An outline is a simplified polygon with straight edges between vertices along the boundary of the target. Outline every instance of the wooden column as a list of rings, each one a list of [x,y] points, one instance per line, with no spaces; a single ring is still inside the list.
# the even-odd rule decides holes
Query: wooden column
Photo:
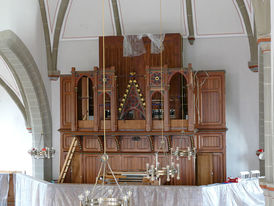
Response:
[[[169,107],[169,93],[168,89],[169,91],[168,87],[165,87],[164,90],[164,131],[169,131],[170,129],[170,122]]]
[[[82,102],[80,103],[82,103],[81,108],[82,106],[82,112],[81,116],[82,114],[81,120],[88,120],[89,116],[88,112],[89,110],[88,106],[89,102],[88,97],[89,96],[88,91],[88,84],[89,78],[85,77],[82,77],[82,83],[81,81],[82,85],[81,84],[82,88],[82,92],[81,96],[85,98],[82,98]],[[76,101],[77,103],[77,100]]]
[[[112,78],[111,98],[111,129],[112,131],[116,131],[118,127],[118,123],[117,110],[117,100],[116,98],[117,96],[116,91],[117,91],[116,78],[118,77],[114,76]]]
[[[93,90],[94,98],[94,131],[98,131],[99,129],[99,115],[98,108],[99,110],[98,95],[98,68],[96,67],[94,67],[94,84],[95,86],[93,87],[94,91]]]
[[[192,64],[189,64],[188,67],[188,83],[187,81],[188,86],[187,90],[188,98],[188,129],[189,131],[193,131],[194,129],[194,96],[194,84],[192,68]],[[183,108],[183,105],[182,106]]]
[[[71,129],[72,131],[76,131],[77,129],[77,100],[76,102],[77,96],[77,85],[75,85],[75,78],[76,80],[75,73],[75,68],[73,67],[71,72],[72,72],[71,84],[72,90],[72,96],[71,113]]]
[[[164,99],[164,131],[169,131],[170,129],[170,119],[169,102],[169,92],[168,75],[168,71],[167,73],[168,67],[166,63],[163,68],[163,79]]]
[[[146,85],[146,131],[151,131],[152,129],[152,104],[150,91],[150,87],[149,80],[150,82],[149,66],[146,66],[146,79],[145,77]]]

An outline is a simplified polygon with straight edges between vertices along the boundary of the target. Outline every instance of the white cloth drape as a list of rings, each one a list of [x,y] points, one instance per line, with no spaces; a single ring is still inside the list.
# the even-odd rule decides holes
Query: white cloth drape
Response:
[[[7,206],[7,202],[9,187],[9,174],[0,174],[0,206]]]
[[[265,205],[263,192],[260,187],[257,179],[251,179],[238,183],[220,184],[205,186],[132,186],[121,186],[124,192],[131,190],[133,193],[133,205],[136,206],[261,206]],[[16,206],[78,206],[79,204],[78,195],[87,190],[92,190],[93,185],[81,184],[53,184],[38,180],[28,176],[20,174],[17,174],[16,183]],[[97,186],[95,197],[101,196],[107,193],[108,189]],[[117,186],[105,186],[105,187],[114,189],[114,194],[120,195]]]

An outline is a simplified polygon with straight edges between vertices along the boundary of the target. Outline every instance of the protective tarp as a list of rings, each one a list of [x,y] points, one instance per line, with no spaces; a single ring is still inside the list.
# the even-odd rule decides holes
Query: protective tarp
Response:
[[[257,179],[252,179],[238,183],[222,184],[203,186],[132,186],[121,186],[124,192],[131,191],[133,192],[133,206],[218,206],[261,206],[265,205],[263,192],[260,187]],[[79,205],[78,195],[82,194],[84,191],[93,189],[93,185],[83,184],[53,184],[38,180],[21,174],[17,174],[16,184],[20,194],[16,194],[16,202],[20,202],[20,204],[16,203],[16,206],[70,206]],[[115,196],[120,194],[117,186],[97,186],[95,193],[95,197],[99,197],[107,194],[108,189],[113,189]]]
[[[125,35],[123,41],[123,56],[128,57],[140,56],[141,55],[145,53],[147,53],[146,52],[142,38],[142,35]]]
[[[123,56],[126,57],[130,57],[139,56],[146,53],[146,49],[145,49],[143,40],[142,38],[146,36],[151,40],[151,53],[154,54],[159,54],[160,52],[164,50],[163,42],[165,37],[165,34],[143,34],[139,35],[125,35],[123,41]]]
[[[165,38],[165,34],[147,34],[147,35],[151,41],[151,53],[154,54],[158,54],[165,49],[164,48],[163,42]]]
[[[16,206],[39,206],[50,205],[49,203],[51,200],[51,195],[49,189],[49,187],[51,184],[45,181],[39,180],[36,179],[22,174],[15,174],[16,178],[15,183],[16,181],[15,190],[15,200]]]
[[[265,205],[265,200],[262,189],[260,187],[258,179],[246,179],[248,180],[244,180],[239,183],[221,184],[215,185],[203,186],[202,189],[203,202],[204,202],[203,206],[223,206],[221,205],[228,206],[261,206]]]
[[[9,187],[9,174],[0,174],[0,206],[7,206],[7,202]]]

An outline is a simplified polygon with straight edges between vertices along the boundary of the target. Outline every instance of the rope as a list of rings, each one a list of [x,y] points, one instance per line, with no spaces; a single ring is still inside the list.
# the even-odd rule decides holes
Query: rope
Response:
[[[107,163],[108,167],[111,172],[112,176],[113,176],[116,183],[121,193],[122,195],[123,193],[123,192],[120,185],[119,184],[110,166],[108,162]]]
[[[103,127],[104,143],[104,154],[106,154],[106,121],[105,114],[106,110],[105,106],[106,104],[105,99],[106,95],[105,93],[106,91],[105,86],[106,81],[105,72],[105,27],[104,23],[105,19],[104,20],[105,13],[104,9],[105,5],[104,4],[104,0],[102,0],[102,22],[103,38]]]
[[[163,37],[162,20],[162,0],[160,0],[160,39],[161,43],[160,50],[160,67],[161,79],[160,98],[162,114],[162,119],[161,124],[162,122],[161,129],[161,142],[159,151],[161,151],[163,148],[164,144],[166,144],[166,141],[164,141],[164,112],[163,95],[164,95],[163,88],[163,53],[162,55],[163,47]]]
[[[100,176],[102,168],[103,163],[101,163],[100,168],[98,174],[96,178],[96,181],[93,187],[93,189],[91,195],[92,197],[93,195],[93,194],[98,183],[98,180]]]

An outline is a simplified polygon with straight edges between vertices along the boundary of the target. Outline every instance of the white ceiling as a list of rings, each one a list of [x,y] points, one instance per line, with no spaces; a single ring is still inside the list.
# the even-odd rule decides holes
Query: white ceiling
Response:
[[[195,38],[227,36],[245,36],[246,34],[244,22],[237,4],[235,0],[192,0],[193,15],[195,35]],[[102,0],[70,0],[63,24],[61,34],[61,40],[70,40],[95,39],[102,34]],[[120,19],[122,32],[124,34],[160,33],[160,0],[117,0]],[[186,0],[162,0],[163,33],[181,33],[184,37],[188,37],[188,30],[186,10]],[[44,0],[45,2],[50,32],[53,34],[59,6],[62,0]],[[114,35],[116,34],[113,14],[111,0],[105,0],[105,35]],[[251,4],[251,0],[244,0],[248,11],[251,22],[253,22],[253,9]]]
[[[3,58],[0,55],[0,76],[1,78],[9,87],[17,96],[20,100],[23,105],[24,105],[20,91],[12,73],[8,67],[8,66],[5,62]]]

